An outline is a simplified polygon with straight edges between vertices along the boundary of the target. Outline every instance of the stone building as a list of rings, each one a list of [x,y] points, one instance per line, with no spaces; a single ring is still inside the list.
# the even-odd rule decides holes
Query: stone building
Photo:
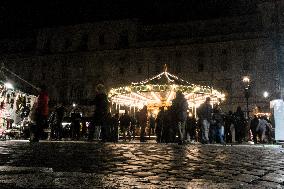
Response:
[[[225,110],[235,110],[239,104],[245,111],[244,85],[242,81],[243,76],[249,76],[251,80],[251,94],[249,98],[249,105],[251,109],[257,106],[267,111],[270,99],[283,98],[283,74],[284,17],[283,13],[284,7],[283,1],[255,1],[255,7],[244,12],[225,17],[158,24],[146,24],[137,19],[126,19],[48,28],[43,28],[33,31],[34,35],[30,35],[25,38],[17,39],[1,39],[0,44],[1,59],[7,68],[14,72],[35,85],[45,82],[48,86],[52,102],[63,101],[70,104],[74,102],[86,105],[91,101],[95,93],[95,85],[102,82],[109,88],[127,84],[133,81],[139,81],[158,73],[162,71],[163,64],[167,64],[170,72],[193,83],[212,86],[226,93],[227,99],[223,105]],[[268,99],[263,98],[263,91],[268,91],[270,95]]]

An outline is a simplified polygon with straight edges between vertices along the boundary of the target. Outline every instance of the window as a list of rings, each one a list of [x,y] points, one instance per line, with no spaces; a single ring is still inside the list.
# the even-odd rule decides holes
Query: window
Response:
[[[65,51],[66,50],[70,47],[71,47],[72,43],[71,43],[70,39],[65,39],[64,46]]]
[[[198,57],[204,57],[205,55],[206,54],[202,51],[199,51],[198,53]]]
[[[33,72],[29,72],[28,75],[28,80],[33,81],[33,77],[34,73]]]
[[[155,74],[157,74],[161,72],[163,70],[161,70],[159,65],[155,65]]]
[[[86,51],[84,50],[88,50],[88,40],[89,36],[87,34],[83,34],[81,38],[80,47],[79,46],[80,50]]]
[[[125,70],[123,69],[125,68],[121,67],[119,69],[119,73],[120,75],[124,75]]]
[[[249,54],[248,52],[250,51],[247,49],[243,49],[243,59],[242,66],[243,70],[247,71],[250,70]]]
[[[99,59],[98,64],[100,65],[100,69],[102,73],[105,72],[105,66],[106,68],[105,63],[103,60],[104,59]]]
[[[51,50],[51,43],[50,39],[46,39],[48,40],[46,41],[43,48],[44,52],[49,53]]]
[[[41,79],[44,80],[46,79],[46,73],[44,72],[42,72],[42,76]]]
[[[119,47],[124,48],[128,47],[129,46],[129,42],[128,35],[127,31],[123,32],[119,35]]]
[[[204,70],[204,64],[202,63],[198,63],[198,72],[203,72]]]
[[[175,66],[176,73],[181,73],[181,62],[180,61],[176,63]]]
[[[175,55],[176,54],[175,72],[177,73],[181,73],[181,66],[182,68],[181,63],[182,65],[181,61],[182,63],[181,56],[182,58],[182,53],[180,51],[176,51]]]
[[[99,45],[105,45],[105,35],[104,34],[100,34],[99,37]]]
[[[228,69],[227,53],[227,50],[223,49],[220,56],[220,63],[221,71],[227,71]]]
[[[230,83],[227,83],[225,88],[227,92],[231,93],[232,91],[232,82],[228,82]]]
[[[243,63],[243,70],[247,71],[250,70],[250,65],[248,61],[246,59]]]
[[[137,73],[140,74],[142,74],[142,67],[138,67]]]
[[[203,61],[204,63],[204,58],[205,54],[203,50],[202,49],[198,52],[197,57],[197,71],[199,72],[203,72],[204,70],[204,66]]]
[[[221,57],[221,61],[220,59],[221,63],[220,61],[221,71],[227,71],[228,69],[228,65],[226,59],[222,58]]]

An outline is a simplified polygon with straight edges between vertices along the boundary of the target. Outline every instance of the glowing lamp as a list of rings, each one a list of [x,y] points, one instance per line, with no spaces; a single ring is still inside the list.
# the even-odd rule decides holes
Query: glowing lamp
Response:
[[[270,95],[269,94],[266,90],[263,94],[263,97],[266,98]]]
[[[13,85],[10,83],[8,82],[4,84],[7,89],[14,89]]]

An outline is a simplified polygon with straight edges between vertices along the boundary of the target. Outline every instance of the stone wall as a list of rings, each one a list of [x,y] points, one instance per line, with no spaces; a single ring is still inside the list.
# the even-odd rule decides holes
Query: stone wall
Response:
[[[39,85],[42,81],[48,84],[52,102],[63,101],[70,104],[74,102],[82,104],[89,104],[95,94],[95,86],[99,83],[104,83],[108,89],[112,87],[129,84],[133,81],[139,81],[152,76],[161,72],[164,64],[167,64],[170,72],[193,83],[213,86],[227,94],[227,99],[224,105],[225,110],[235,110],[238,105],[245,106],[242,77],[248,75],[252,81],[252,95],[249,99],[250,107],[258,106],[267,108],[268,100],[262,97],[264,90],[271,94],[270,99],[279,98],[281,94],[281,78],[278,71],[281,64],[279,52],[283,54],[282,36],[278,47],[275,42],[276,25],[282,29],[282,19],[278,24],[272,23],[274,15],[267,13],[277,7],[272,3],[266,2],[258,6],[258,11],[252,15],[244,15],[204,21],[194,21],[187,23],[182,23],[155,25],[148,25],[142,24],[137,20],[121,20],[61,27],[40,29],[37,34],[35,47],[33,53],[6,53],[2,55],[6,67],[13,71],[32,83]]]

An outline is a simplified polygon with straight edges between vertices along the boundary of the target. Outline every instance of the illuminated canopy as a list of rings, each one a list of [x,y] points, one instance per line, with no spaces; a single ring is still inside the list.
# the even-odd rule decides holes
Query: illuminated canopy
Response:
[[[163,106],[170,106],[174,98],[177,91],[181,91],[184,95],[188,102],[190,108],[195,110],[200,104],[204,102],[206,97],[211,97],[212,103],[216,103],[220,101],[225,99],[225,95],[209,86],[204,86],[192,84],[174,75],[169,73],[165,67],[165,71],[149,79],[140,82],[134,83],[128,86],[113,88],[109,91],[109,97],[112,103],[123,106],[136,107],[140,109],[145,105],[153,109]]]

